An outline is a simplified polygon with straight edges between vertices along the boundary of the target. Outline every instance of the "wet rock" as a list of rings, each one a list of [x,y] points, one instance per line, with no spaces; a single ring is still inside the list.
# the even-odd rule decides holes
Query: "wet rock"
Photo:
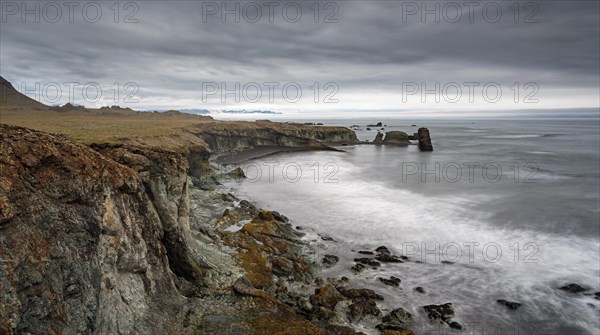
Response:
[[[391,254],[390,250],[386,247],[385,246],[381,246],[375,249],[375,251],[376,253],[381,254]]]
[[[595,299],[600,300],[600,292],[596,292],[594,293]]]
[[[359,263],[350,268],[355,273],[359,273],[363,271],[366,267],[365,265]]]
[[[427,128],[420,128],[418,129],[418,133],[419,149],[422,151],[433,151],[433,147],[432,145],[430,136],[429,131]]]
[[[425,294],[426,292],[424,288],[419,286],[420,287],[416,287],[414,290],[422,294]]]
[[[379,122],[376,124],[367,125],[367,127],[381,127],[383,125],[382,122]]]
[[[359,254],[369,255],[373,255],[374,253],[371,251],[358,251]]]
[[[513,302],[502,299],[497,300],[498,303],[505,306],[510,309],[514,310],[518,309],[521,305],[521,304],[517,302]]]
[[[406,145],[410,144],[408,137],[408,136],[405,132],[399,131],[390,131],[385,134],[385,137],[383,141],[383,144],[392,145]]]
[[[239,204],[240,207],[250,209],[256,210],[256,208],[253,204],[246,200],[241,200]]]
[[[348,315],[350,321],[354,322],[362,320],[364,317],[369,315],[374,316],[379,316],[381,313],[380,309],[377,306],[375,301],[371,300],[361,300],[363,301],[358,301],[350,305]]]
[[[328,283],[323,286],[315,290],[315,294],[310,297],[310,301],[313,305],[317,305],[322,306],[328,308],[334,308],[337,304],[337,303],[343,299],[340,294],[332,284]]]
[[[575,294],[584,292],[588,290],[580,285],[575,283],[571,283],[558,288],[561,290],[571,293]]]
[[[388,279],[380,277],[378,279],[383,283],[386,285],[397,287],[399,287],[400,283],[401,283],[401,279],[394,276],[392,276]]]
[[[455,264],[454,262],[443,260],[445,261],[441,261],[442,264],[450,265]]]
[[[384,297],[369,289],[360,289],[352,288],[350,289],[341,289],[340,292],[344,297],[351,299],[354,301],[367,300],[384,300]]]
[[[273,218],[277,221],[285,223],[289,222],[289,219],[285,216],[276,211],[272,211]]]
[[[462,329],[462,327],[459,323],[454,321],[449,321],[451,322],[448,322],[449,327],[453,329],[460,330]]]
[[[432,322],[437,323],[446,323],[450,321],[454,316],[454,311],[451,303],[446,303],[439,305],[429,305],[423,306],[424,310],[425,310],[428,317]]]
[[[354,261],[358,263],[375,267],[381,266],[381,263],[380,263],[375,260],[371,258],[355,258]]]
[[[370,131],[371,129],[372,128],[368,128],[367,126],[366,130]]]
[[[383,317],[382,322],[385,324],[400,325],[400,326],[405,323],[409,323],[413,321],[412,315],[408,312],[402,308],[398,308],[393,310],[388,314]]]
[[[333,255],[328,254],[323,257],[322,262],[326,267],[330,267],[333,266],[339,262],[339,257],[334,255]]]

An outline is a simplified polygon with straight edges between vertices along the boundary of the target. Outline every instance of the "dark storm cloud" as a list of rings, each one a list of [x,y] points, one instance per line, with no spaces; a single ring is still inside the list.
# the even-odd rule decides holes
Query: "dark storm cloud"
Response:
[[[18,15],[8,16],[0,27],[1,74],[12,81],[72,81],[135,82],[139,84],[141,97],[161,96],[169,101],[194,96],[203,81],[229,82],[272,81],[324,82],[334,81],[344,88],[358,91],[373,89],[394,89],[403,81],[453,82],[476,81],[520,82],[532,80],[548,87],[594,89],[599,87],[599,6],[597,1],[536,1],[534,9],[520,6],[519,16],[515,21],[514,1],[494,2],[486,17],[482,10],[487,4],[481,1],[472,11],[460,1],[460,22],[450,22],[457,13],[451,8],[441,15],[439,24],[432,15],[421,18],[422,2],[378,1],[341,1],[336,3],[335,23],[323,23],[324,18],[333,12],[325,1],[319,5],[318,23],[314,22],[314,1],[292,2],[301,5],[303,14],[299,22],[291,23],[276,9],[272,24],[266,16],[268,10],[262,1],[252,3],[261,5],[263,16],[257,23],[249,23],[243,15],[238,24],[230,14],[223,23],[220,13],[206,16],[207,5],[222,4],[217,2],[171,1],[167,3],[155,1],[138,2],[137,23],[114,22],[108,3],[102,4],[104,17],[97,23],[89,23],[76,15],[74,24],[63,20],[56,23],[22,21]],[[503,12],[498,22],[493,22],[497,3]],[[446,2],[428,1],[424,5],[431,9],[438,3],[442,9]],[[407,15],[414,4],[420,9],[417,14]],[[528,14],[538,23],[524,22]],[[127,12],[122,9],[120,21]],[[236,2],[226,3],[231,9]]]

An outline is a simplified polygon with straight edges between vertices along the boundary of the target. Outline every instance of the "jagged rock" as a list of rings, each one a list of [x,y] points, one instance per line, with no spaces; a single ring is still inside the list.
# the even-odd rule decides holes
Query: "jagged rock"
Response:
[[[433,151],[433,147],[431,141],[429,130],[426,128],[419,128],[418,131],[419,149],[422,151]]]
[[[375,249],[376,254],[377,253],[380,254],[391,254],[390,250],[385,246],[381,246]]]
[[[510,309],[514,310],[518,309],[521,305],[521,304],[517,302],[513,302],[502,299],[497,300],[498,303],[505,306]]]
[[[406,145],[410,144],[409,139],[408,141],[408,136],[405,132],[399,131],[390,131],[385,134],[385,137],[383,141],[383,144],[401,145]]]
[[[338,302],[342,300],[343,298],[333,285],[327,282],[325,285],[315,290],[315,294],[310,297],[310,301],[313,305],[317,305],[322,306],[328,308],[334,308]]]
[[[394,276],[391,276],[389,279],[380,277],[378,279],[383,283],[386,285],[390,286],[399,287],[400,283],[401,283],[401,279]]]
[[[353,322],[359,321],[368,315],[375,316],[379,316],[381,313],[380,309],[377,306],[376,302],[372,300],[363,300],[355,302],[349,306],[349,310],[348,315],[350,321]]]
[[[339,261],[339,257],[334,255],[328,255],[330,254],[323,256],[322,262],[325,266],[330,267],[338,263]]]
[[[575,294],[584,292],[589,290],[580,285],[575,283],[570,283],[559,288],[559,289],[570,293],[574,293]]]
[[[367,125],[367,127],[381,127],[383,125],[382,122],[379,122],[376,124]]]
[[[427,314],[430,320],[435,323],[446,323],[450,321],[454,316],[454,311],[451,303],[446,303],[439,305],[427,305],[423,307]]]

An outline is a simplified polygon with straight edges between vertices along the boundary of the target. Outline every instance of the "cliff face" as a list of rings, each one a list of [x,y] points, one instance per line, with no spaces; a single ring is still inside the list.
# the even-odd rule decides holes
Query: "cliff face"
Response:
[[[200,270],[189,254],[187,235],[189,231],[187,185],[187,160],[172,152],[121,147],[96,147],[101,153],[58,136],[45,134],[26,129],[0,125],[0,333],[8,333],[57,334],[108,333],[113,334],[136,333],[151,333],[158,328],[167,332],[174,327],[172,319],[164,317],[163,304],[177,304],[183,300],[183,293],[192,289],[201,279]]]
[[[203,139],[214,152],[219,153],[244,150],[259,146],[305,147],[319,143],[354,143],[358,141],[356,135],[352,130],[341,127],[324,127],[293,125],[289,125],[278,123],[262,123],[258,122],[252,123],[240,123],[236,124],[221,124],[217,123],[204,126],[196,134]]]

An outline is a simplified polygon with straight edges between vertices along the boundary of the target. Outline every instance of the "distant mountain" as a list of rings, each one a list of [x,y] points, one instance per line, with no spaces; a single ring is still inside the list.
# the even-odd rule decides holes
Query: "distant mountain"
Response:
[[[10,82],[4,78],[0,76],[0,109],[24,108],[23,107],[38,109],[47,109],[47,106],[25,95],[16,90]]]
[[[267,114],[278,115],[282,114],[282,112],[266,111],[254,110],[256,111],[240,110],[224,110],[220,112],[222,113],[229,114]]]

